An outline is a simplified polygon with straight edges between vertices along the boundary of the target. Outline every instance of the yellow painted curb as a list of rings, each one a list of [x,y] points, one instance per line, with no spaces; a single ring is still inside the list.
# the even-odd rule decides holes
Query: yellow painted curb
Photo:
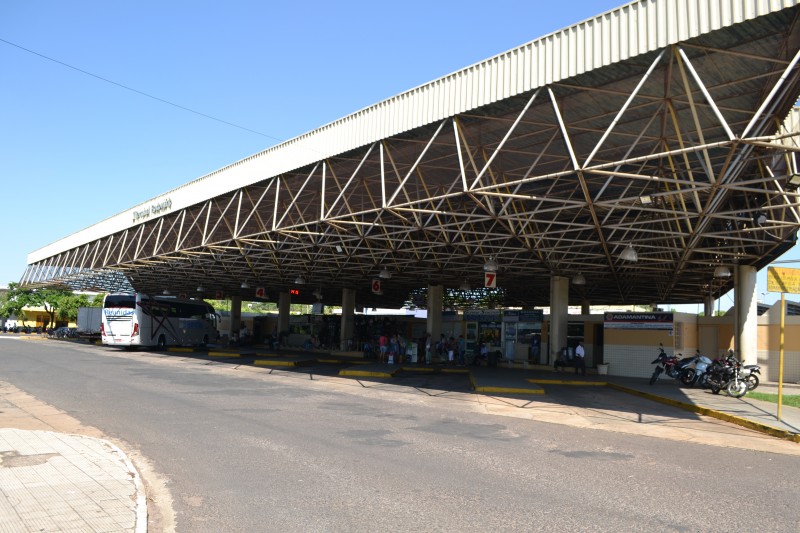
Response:
[[[376,371],[356,370],[349,369],[339,370],[339,376],[354,377],[370,377],[389,378],[393,377],[396,371],[392,373]]]
[[[497,387],[475,387],[475,391],[482,393],[505,394],[544,394],[544,390],[540,389],[517,388]]]
[[[528,379],[528,381],[534,384],[543,385],[549,385],[591,386],[606,386],[607,382],[589,381],[559,380],[549,379]]]
[[[342,363],[344,362],[338,359],[317,359],[316,361],[319,363],[334,364]]]
[[[405,372],[420,373],[435,373],[438,369],[427,367],[407,367],[401,366],[401,370]]]
[[[469,370],[465,368],[442,368],[439,370],[443,373],[462,374],[471,374]]]
[[[166,349],[169,352],[176,352],[189,353],[194,352],[194,349],[189,347],[170,347]]]
[[[645,398],[661,403],[684,409],[699,414],[708,416],[744,427],[768,434],[776,437],[795,442],[800,443],[800,435],[759,423],[708,408],[686,403],[633,389],[628,388],[620,385],[609,383],[608,386],[613,389]]]
[[[206,354],[211,357],[240,357],[239,353],[228,352],[216,351],[210,351]]]
[[[284,366],[282,367],[296,366],[297,365],[296,361],[292,361],[280,360],[282,361],[274,360],[255,360],[253,365],[260,366]]]

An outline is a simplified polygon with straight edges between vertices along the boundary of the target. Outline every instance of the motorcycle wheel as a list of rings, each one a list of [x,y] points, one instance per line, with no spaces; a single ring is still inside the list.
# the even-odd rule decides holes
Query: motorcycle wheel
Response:
[[[729,395],[735,398],[739,398],[743,396],[747,393],[748,389],[748,383],[742,380],[734,380],[729,383],[727,387],[727,391]]]
[[[712,386],[710,387],[713,394],[719,394],[719,393],[721,390],[718,386],[714,385],[710,385]]]
[[[694,369],[686,369],[681,372],[680,379],[681,383],[686,386],[693,386],[696,378],[696,374]]]
[[[751,391],[758,387],[759,383],[759,379],[756,375],[752,374],[750,374],[747,378],[747,387],[748,391]]]
[[[650,379],[649,384],[653,386],[656,382],[662,370],[658,367],[656,367]]]

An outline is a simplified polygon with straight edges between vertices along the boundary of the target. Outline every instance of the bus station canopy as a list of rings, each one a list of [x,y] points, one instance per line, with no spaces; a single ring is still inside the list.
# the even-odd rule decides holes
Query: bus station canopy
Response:
[[[800,93],[800,9],[794,1],[701,0],[690,2],[656,0],[630,3],[410,90],[221,169],[30,254],[22,286],[66,285],[79,290],[122,290],[253,299],[260,286],[273,301],[277,292],[300,289],[299,301],[313,301],[312,292],[322,291],[326,303],[338,303],[342,288],[355,289],[357,305],[388,307],[403,305],[411,291],[431,285],[483,287],[486,268],[496,265],[497,282],[507,306],[549,306],[551,276],[571,278],[570,301],[603,304],[695,303],[731,290],[736,265],[764,267],[794,245],[799,225],[798,113],[792,109]],[[381,294],[374,293],[373,280],[380,280]]]

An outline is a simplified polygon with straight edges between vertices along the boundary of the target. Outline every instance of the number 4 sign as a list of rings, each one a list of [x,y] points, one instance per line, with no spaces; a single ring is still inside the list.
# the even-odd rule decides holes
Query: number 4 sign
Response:
[[[487,288],[496,288],[497,276],[496,272],[485,272],[485,281],[484,286]]]

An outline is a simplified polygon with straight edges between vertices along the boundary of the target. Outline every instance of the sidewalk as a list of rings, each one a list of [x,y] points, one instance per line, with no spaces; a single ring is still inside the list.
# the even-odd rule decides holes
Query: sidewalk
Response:
[[[730,397],[724,391],[714,396],[709,389],[681,387],[676,380],[663,379],[651,386],[647,379],[599,375],[591,373],[584,377],[569,371],[555,372],[549,369],[527,370],[496,368],[470,368],[476,392],[503,392],[513,394],[523,392],[527,388],[527,394],[544,394],[548,386],[607,386],[617,390],[729,422],[780,438],[800,443],[800,408],[783,405],[780,421],[777,416],[777,404],[753,399],[746,395],[738,399]],[[783,395],[800,395],[800,386],[791,384],[783,387]],[[756,391],[777,394],[777,384],[761,384]]]
[[[139,473],[121,450],[107,441],[92,437],[46,430],[48,418],[63,415],[7,384],[0,382],[0,420],[3,426],[13,425],[27,429],[0,427],[0,531],[19,532],[60,531],[125,532],[147,532],[147,512],[144,488]]]

